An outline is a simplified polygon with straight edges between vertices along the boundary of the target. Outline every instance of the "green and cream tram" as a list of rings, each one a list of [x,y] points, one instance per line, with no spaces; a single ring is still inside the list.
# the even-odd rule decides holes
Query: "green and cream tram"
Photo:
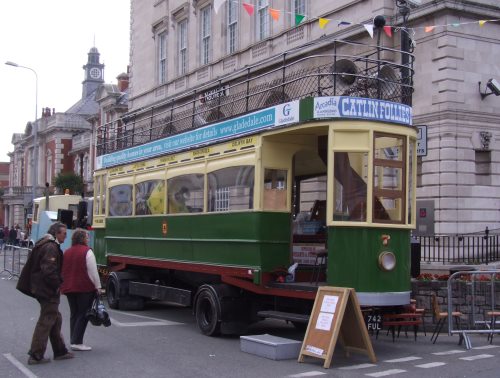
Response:
[[[109,305],[115,308],[142,308],[145,299],[161,299],[193,306],[200,329],[208,335],[233,329],[231,325],[254,322],[264,310],[286,313],[309,314],[317,287],[323,285],[354,288],[362,306],[400,306],[410,303],[410,232],[415,223],[416,130],[412,125],[411,106],[399,102],[355,96],[326,96],[317,94],[286,101],[222,121],[191,128],[140,144],[121,143],[128,148],[109,147],[110,130],[100,129],[102,145],[95,177],[93,226],[98,262],[108,270],[107,285]]]

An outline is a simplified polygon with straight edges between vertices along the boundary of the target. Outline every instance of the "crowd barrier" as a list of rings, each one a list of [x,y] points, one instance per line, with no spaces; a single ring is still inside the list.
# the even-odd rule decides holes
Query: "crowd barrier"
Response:
[[[25,264],[31,249],[25,247],[21,247],[8,244],[4,244],[0,250],[0,254],[3,261],[2,262],[0,274],[1,275],[5,273],[8,274],[7,279],[11,279],[19,276],[24,265]]]
[[[494,335],[500,333],[500,308],[497,307],[500,305],[500,270],[485,270],[483,271],[461,271],[453,273],[449,278],[447,283],[448,299],[448,309],[447,314],[451,314],[456,310],[452,307],[460,302],[457,298],[461,298],[461,305],[467,307],[465,323],[464,321],[454,324],[452,316],[448,316],[448,325],[449,335],[455,334],[459,334],[465,343],[467,349],[473,348],[468,334],[487,334],[491,344]]]

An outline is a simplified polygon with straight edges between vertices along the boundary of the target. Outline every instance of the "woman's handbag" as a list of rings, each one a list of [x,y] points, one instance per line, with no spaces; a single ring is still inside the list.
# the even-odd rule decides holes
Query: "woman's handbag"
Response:
[[[109,327],[111,324],[110,318],[106,310],[102,300],[101,296],[96,294],[93,302],[91,308],[87,312],[86,316],[90,323],[95,326],[99,326],[103,325],[105,327]]]

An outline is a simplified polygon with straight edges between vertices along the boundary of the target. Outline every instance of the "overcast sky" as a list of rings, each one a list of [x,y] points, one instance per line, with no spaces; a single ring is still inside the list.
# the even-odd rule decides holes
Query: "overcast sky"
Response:
[[[55,108],[56,112],[64,112],[81,98],[84,71],[82,67],[87,61],[87,54],[94,43],[100,54],[101,63],[105,64],[104,77],[105,83],[116,83],[116,76],[126,71],[129,58],[130,0],[5,0],[0,2],[0,105],[1,123],[0,146],[0,161],[10,161],[6,153],[14,150],[11,142],[13,133],[24,133],[26,123],[35,119],[35,75],[29,70],[12,67],[4,64],[7,60],[34,69],[38,76],[38,118],[41,117],[41,107]]]

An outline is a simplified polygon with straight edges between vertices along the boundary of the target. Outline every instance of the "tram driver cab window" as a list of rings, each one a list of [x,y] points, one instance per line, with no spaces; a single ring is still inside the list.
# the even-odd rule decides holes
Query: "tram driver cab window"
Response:
[[[368,177],[367,166],[368,152],[334,152],[334,175],[335,179],[334,196],[334,220],[341,221],[365,222],[367,219],[367,183]]]

